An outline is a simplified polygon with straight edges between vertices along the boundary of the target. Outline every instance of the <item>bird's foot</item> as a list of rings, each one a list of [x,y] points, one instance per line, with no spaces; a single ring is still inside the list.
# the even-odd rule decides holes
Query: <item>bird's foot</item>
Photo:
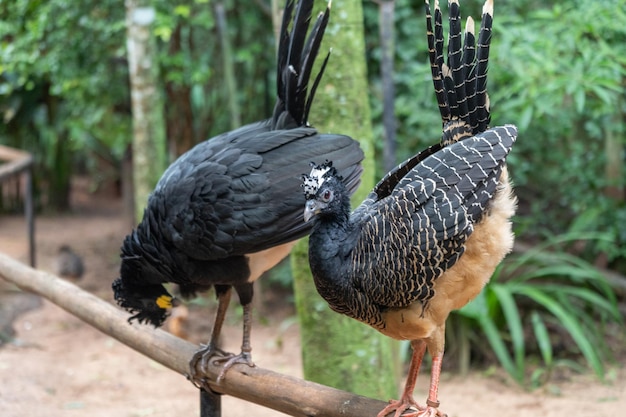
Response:
[[[376,416],[379,417],[385,417],[394,411],[394,417],[446,417],[448,416],[437,409],[440,404],[427,400],[427,406],[422,406],[416,403],[413,398],[403,398],[399,400],[390,400],[388,405]]]
[[[187,379],[191,380],[196,386],[202,386],[204,377],[208,371],[208,365],[211,358],[219,356],[218,360],[228,360],[236,356],[232,353],[226,352],[209,343],[208,345],[201,345],[200,349],[194,353],[189,364],[190,372]]]
[[[214,361],[215,364],[219,364],[223,363],[222,369],[218,376],[217,380],[218,384],[224,378],[226,373],[233,365],[238,364],[245,364],[251,367],[256,367],[252,360],[250,352],[243,351],[237,355],[232,355],[229,357],[219,358]]]

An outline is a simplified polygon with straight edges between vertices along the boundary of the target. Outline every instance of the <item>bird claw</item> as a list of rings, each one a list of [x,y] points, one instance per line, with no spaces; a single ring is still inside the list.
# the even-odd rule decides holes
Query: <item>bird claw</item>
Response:
[[[233,365],[238,364],[245,364],[251,367],[256,367],[252,360],[249,352],[241,352],[240,354],[229,357],[219,358],[212,363],[217,364],[225,363],[224,364],[221,371],[218,376],[217,381],[219,384],[224,378],[226,373]]]
[[[399,400],[390,400],[388,405],[376,416],[379,417],[384,417],[395,411],[394,417],[447,417],[447,414],[443,413],[435,407],[430,405],[425,406],[421,406],[412,399],[403,399]]]
[[[187,377],[197,388],[204,388],[207,382],[205,376],[208,371],[208,365],[211,359],[217,356],[220,356],[212,361],[214,365],[219,365],[223,364],[220,372],[215,382],[219,383],[223,380],[227,371],[235,364],[245,364],[253,368],[255,365],[252,361],[250,352],[243,351],[237,355],[227,352],[209,344],[207,345],[201,345],[201,347],[193,356],[189,363],[190,372]]]
[[[230,353],[216,347],[211,344],[206,345],[201,345],[199,350],[194,353],[189,363],[190,372],[187,378],[199,388],[203,386],[203,380],[208,371],[208,366],[210,359],[216,356],[221,356],[216,360],[228,360],[236,356],[232,353]]]

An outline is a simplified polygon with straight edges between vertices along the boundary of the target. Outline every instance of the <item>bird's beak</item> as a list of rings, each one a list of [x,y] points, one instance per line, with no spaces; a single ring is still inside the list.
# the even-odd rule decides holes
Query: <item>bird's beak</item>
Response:
[[[319,208],[316,200],[310,200],[306,201],[304,213],[303,218],[304,216],[304,221],[307,222],[313,217],[317,214],[319,213]]]
[[[163,295],[159,297],[158,297],[156,301],[156,303],[160,308],[165,309],[172,308],[177,306],[180,305],[180,301],[177,299],[173,297],[167,295]]]

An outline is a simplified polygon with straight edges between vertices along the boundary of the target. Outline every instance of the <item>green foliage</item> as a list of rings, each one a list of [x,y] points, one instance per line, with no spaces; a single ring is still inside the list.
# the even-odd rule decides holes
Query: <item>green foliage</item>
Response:
[[[252,7],[243,7],[235,0],[210,1],[204,0],[187,0],[176,4],[165,0],[158,0],[153,3],[157,12],[157,19],[154,31],[160,46],[159,62],[164,83],[170,86],[188,88],[192,91],[190,98],[193,115],[194,141],[198,142],[231,129],[229,112],[226,105],[232,92],[224,82],[226,75],[221,62],[225,57],[220,47],[220,40],[213,9],[216,2],[223,5],[227,19],[228,35],[232,48],[237,89],[234,93],[241,108],[243,124],[269,117],[274,105],[275,43],[271,17],[256,5]]]
[[[126,55],[125,8],[123,2],[108,0],[93,4],[84,2],[16,0],[2,3],[0,10],[0,110],[4,123],[0,127],[0,142],[33,152],[36,159],[36,187],[50,197],[61,193],[53,184],[67,191],[70,176],[76,166],[87,168],[96,181],[104,163],[112,168],[112,175],[119,175],[119,162],[131,140],[130,96]],[[224,73],[220,64],[221,54],[213,16],[213,2],[205,0],[187,0],[174,4],[164,0],[152,2],[158,12],[154,32],[159,42],[159,59],[164,87],[172,89],[188,89],[195,143],[230,129],[230,115],[223,109],[230,91],[223,86]],[[224,0],[230,37],[233,46],[237,84],[236,99],[240,102],[245,123],[268,117],[273,106],[273,77],[275,53],[271,19],[260,7],[239,7],[235,0]],[[179,106],[177,101],[169,106]]]
[[[604,188],[610,185],[624,187],[623,181],[611,185],[604,172],[608,156],[604,149],[611,138],[620,137],[623,151],[625,99],[623,84],[626,77],[626,28],[617,22],[626,21],[626,13],[618,2],[571,1],[556,5],[551,9],[539,9],[522,16],[504,14],[495,19],[492,82],[491,86],[493,107],[498,121],[512,121],[520,126],[520,138],[511,159],[512,169],[519,194],[527,202],[535,230],[547,229],[556,232],[566,230],[573,218],[599,206],[605,210],[603,214],[614,221],[626,209],[622,201],[611,201],[603,195]],[[570,22],[566,26],[555,22]]]
[[[455,314],[472,320],[475,326],[483,332],[499,362],[512,378],[521,384],[546,382],[555,366],[573,363],[567,360],[569,355],[581,354],[600,379],[604,378],[604,363],[610,356],[610,350],[606,340],[607,325],[611,323],[623,324],[614,293],[604,277],[593,265],[567,252],[565,244],[589,240],[603,241],[608,239],[605,234],[571,233],[554,237],[524,253],[510,255],[496,272],[480,296]],[[533,353],[541,357],[542,365],[532,370],[529,358]],[[562,346],[563,352],[554,353],[554,346]]]
[[[30,151],[34,154],[36,162],[36,182],[47,184],[49,202],[63,209],[67,192],[74,152],[80,150],[105,147],[107,156],[112,151],[121,153],[128,134],[129,122],[127,115],[121,116],[115,111],[115,107],[128,108],[127,73],[126,66],[122,58],[124,54],[124,38],[123,9],[115,2],[101,2],[97,4],[74,4],[63,1],[39,1],[18,0],[4,3],[0,11],[0,111],[4,122],[0,128],[3,143]]]

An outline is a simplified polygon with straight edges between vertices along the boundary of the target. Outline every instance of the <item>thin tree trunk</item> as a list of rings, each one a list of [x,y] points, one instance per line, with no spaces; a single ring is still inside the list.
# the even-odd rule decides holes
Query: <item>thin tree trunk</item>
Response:
[[[390,171],[396,164],[396,123],[394,107],[395,95],[395,90],[393,77],[394,73],[394,22],[395,0],[379,0],[379,19],[381,50],[381,71],[383,106],[383,123],[385,139],[384,154],[384,167],[385,171]]]
[[[70,210],[70,185],[72,170],[72,152],[69,145],[69,131],[61,124],[57,124],[58,113],[59,109],[59,98],[51,94],[50,90],[51,86],[50,82],[46,81],[44,87],[44,102],[46,107],[47,121],[49,128],[54,132],[55,142],[47,148],[53,153],[53,158],[54,162],[50,167],[55,172],[50,172],[47,191],[48,199],[47,203],[53,210],[62,212]]]
[[[138,222],[141,218],[149,195],[152,191],[164,169],[165,163],[165,134],[163,105],[158,82],[158,66],[155,61],[156,51],[155,41],[151,34],[150,28],[154,20],[155,14],[154,9],[139,7],[137,0],[127,0],[127,43],[132,104],[133,122],[133,178],[135,201],[135,217]]]
[[[235,129],[241,126],[241,121],[240,108],[238,102],[238,95],[235,78],[234,69],[234,63],[232,53],[225,12],[222,2],[218,1],[214,7],[215,15],[222,53],[222,59],[228,102],[231,118],[231,129]]]
[[[121,161],[121,181],[122,209],[124,220],[125,228],[129,230],[136,226],[135,211],[134,188],[133,179],[132,146],[128,144]]]
[[[194,145],[193,114],[191,103],[191,89],[188,83],[175,83],[170,81],[166,84],[165,89],[167,98],[166,103],[166,108],[167,122],[166,127],[169,153],[171,158],[175,159]],[[180,22],[173,32],[170,39],[168,51],[171,57],[181,52],[182,48],[182,26]]]
[[[301,325],[304,374],[307,379],[367,396],[386,399],[397,395],[396,377],[397,373],[394,357],[396,343],[371,328],[345,316],[332,312],[318,294],[312,280],[308,262],[308,244],[303,240],[292,252],[292,262],[297,309]],[[358,202],[362,201],[374,184],[373,140],[368,99],[362,6],[359,0],[333,2],[330,20],[321,54],[332,47],[333,52],[313,105],[309,122],[320,131],[347,134],[359,140],[365,153],[364,170],[361,187],[352,200]]]

